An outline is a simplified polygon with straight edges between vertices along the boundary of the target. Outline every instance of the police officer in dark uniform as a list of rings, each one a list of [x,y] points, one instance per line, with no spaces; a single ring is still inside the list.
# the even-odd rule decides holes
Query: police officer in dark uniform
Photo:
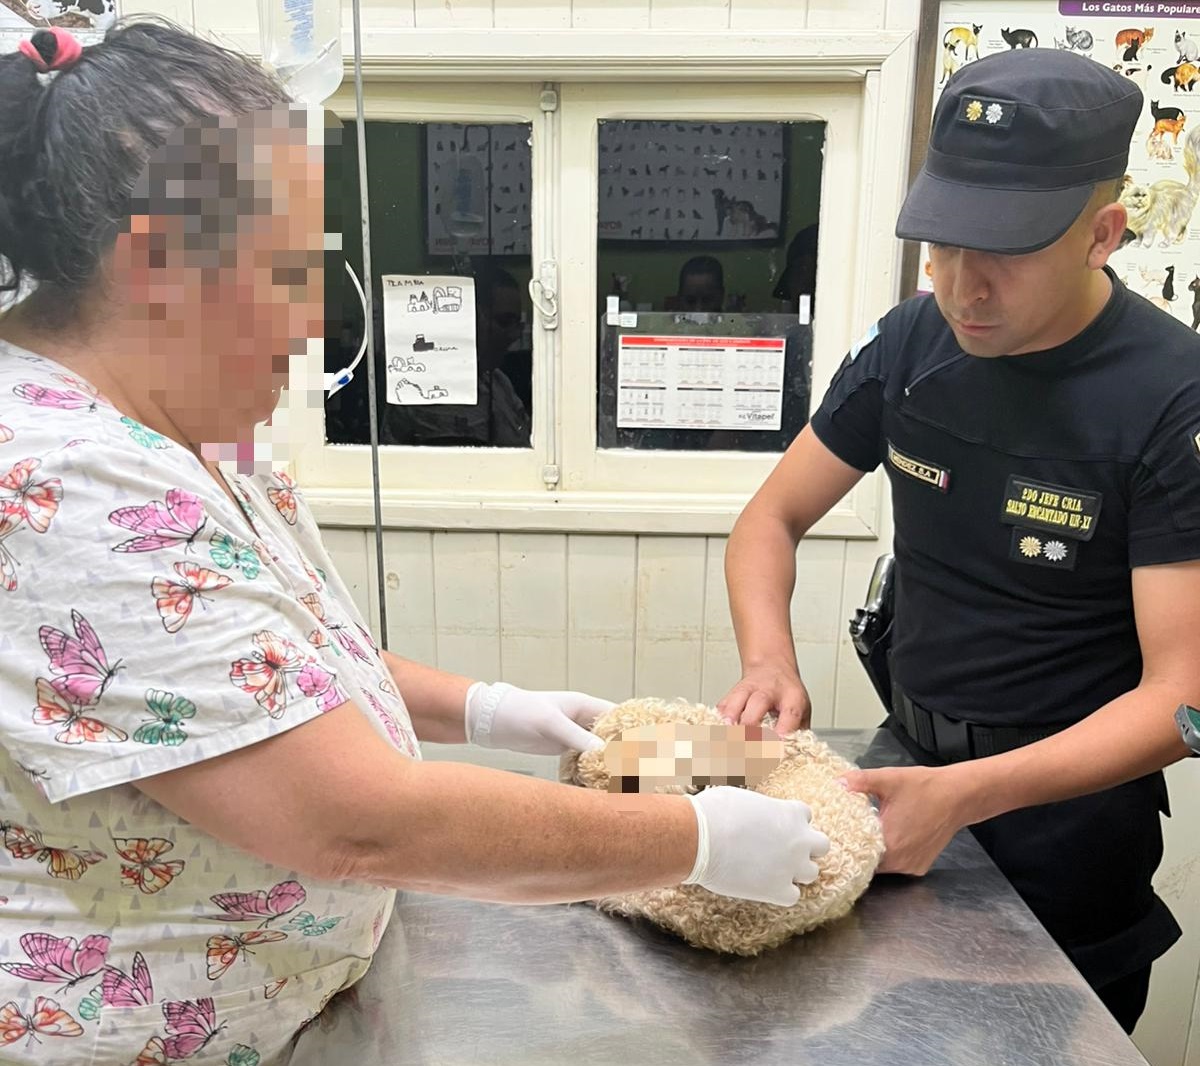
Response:
[[[1160,817],[1168,808],[1162,768],[1188,754],[1173,720],[1176,708],[1200,697],[1200,337],[1122,286],[1106,262],[1125,237],[1128,216],[1118,198],[1142,98],[1136,86],[1098,63],[1060,51],[1023,50],[988,56],[960,70],[936,107],[928,157],[902,209],[897,236],[932,243],[934,298],[917,297],[892,310],[853,348],[812,419],[741,516],[728,544],[726,572],[744,677],[719,705],[727,719],[752,723],[777,712],[781,732],[807,724],[811,704],[799,676],[788,619],[797,541],[863,474],[882,464],[891,483],[895,526],[896,587],[890,725],[923,765],[853,773],[848,786],[878,796],[888,846],[882,870],[922,875],[958,829],[968,826],[1128,1032],[1144,1010],[1151,964],[1178,939],[1181,930],[1150,884],[1163,852]]]

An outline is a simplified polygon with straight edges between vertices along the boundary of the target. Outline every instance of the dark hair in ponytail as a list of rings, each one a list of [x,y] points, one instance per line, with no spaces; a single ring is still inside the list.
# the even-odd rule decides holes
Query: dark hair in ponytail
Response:
[[[249,114],[290,101],[278,81],[249,57],[214,44],[161,19],[138,16],[116,22],[99,44],[84,48],[81,57],[67,68],[43,77],[32,59],[20,52],[0,56],[0,297],[37,287],[30,306],[46,329],[73,322],[102,262],[130,212],[131,194],[152,153],[182,127],[202,119]],[[51,32],[34,33],[31,43],[49,66],[54,60],[58,42]]]

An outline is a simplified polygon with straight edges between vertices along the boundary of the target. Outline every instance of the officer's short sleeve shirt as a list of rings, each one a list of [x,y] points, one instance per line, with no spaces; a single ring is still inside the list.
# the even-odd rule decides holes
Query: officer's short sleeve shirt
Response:
[[[1109,273],[1114,290],[1104,310],[1085,331],[1059,348],[1017,356],[980,359],[963,353],[932,297],[917,297],[890,311],[851,351],[810,422],[816,435],[839,459],[866,472],[882,464],[892,486],[897,564],[897,615],[892,674],[911,697],[940,712],[984,723],[1072,723],[1139,683],[1141,664],[1131,590],[1131,569],[1200,558],[1200,337],[1124,287]]]

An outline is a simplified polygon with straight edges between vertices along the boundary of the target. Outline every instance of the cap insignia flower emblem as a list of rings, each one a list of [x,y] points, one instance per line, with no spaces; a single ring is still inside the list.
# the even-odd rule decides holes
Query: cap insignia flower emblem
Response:
[[[1064,560],[1068,553],[1067,547],[1062,541],[1054,540],[1046,543],[1043,550],[1045,557],[1053,562],[1060,562]]]
[[[1024,556],[1028,558],[1034,558],[1041,554],[1043,548],[1042,543],[1039,538],[1032,536],[1026,536],[1019,541],[1019,549]]]

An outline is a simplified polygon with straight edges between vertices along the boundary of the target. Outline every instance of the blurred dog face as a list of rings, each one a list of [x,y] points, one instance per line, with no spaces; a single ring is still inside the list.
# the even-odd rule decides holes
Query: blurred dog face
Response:
[[[754,788],[764,780],[785,757],[784,742],[777,734],[760,726],[701,724],[672,722],[640,726],[625,730],[607,744],[602,757],[609,776],[608,791],[616,793],[652,793],[666,790],[696,792],[706,787],[721,785]]]

